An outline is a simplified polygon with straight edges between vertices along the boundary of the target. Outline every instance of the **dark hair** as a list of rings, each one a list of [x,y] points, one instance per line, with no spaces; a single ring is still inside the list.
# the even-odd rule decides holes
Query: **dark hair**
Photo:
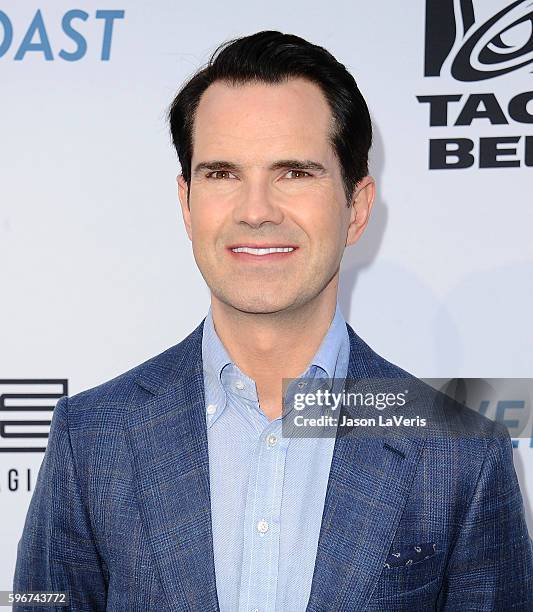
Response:
[[[193,76],[180,90],[171,104],[168,115],[172,139],[177,152],[183,176],[190,189],[193,127],[195,115],[201,96],[214,81],[225,81],[234,85],[250,82],[278,83],[291,78],[304,78],[318,85],[323,92],[331,108],[334,124],[331,136],[331,142],[340,163],[346,196],[349,201],[356,185],[368,172],[368,153],[372,139],[372,126],[367,106],[352,75],[324,48],[313,44],[297,36],[274,31],[263,31],[224,43],[215,50],[207,65]]]

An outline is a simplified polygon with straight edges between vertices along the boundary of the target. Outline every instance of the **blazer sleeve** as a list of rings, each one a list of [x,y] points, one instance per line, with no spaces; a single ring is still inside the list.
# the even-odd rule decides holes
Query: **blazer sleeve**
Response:
[[[453,611],[471,609],[493,611],[508,610],[533,611],[533,550],[526,523],[523,501],[513,463],[512,445],[508,430],[504,426],[496,424],[497,436],[490,439],[477,483],[447,567],[443,587],[439,598],[440,610]]]
[[[21,537],[18,544],[13,590],[18,592],[37,591],[66,591],[69,595],[70,602],[68,607],[14,606],[15,610],[33,612],[40,610],[98,611],[106,609],[106,569],[98,552],[82,493],[78,482],[68,426],[68,396],[58,401],[53,414],[47,448],[40,468]]]

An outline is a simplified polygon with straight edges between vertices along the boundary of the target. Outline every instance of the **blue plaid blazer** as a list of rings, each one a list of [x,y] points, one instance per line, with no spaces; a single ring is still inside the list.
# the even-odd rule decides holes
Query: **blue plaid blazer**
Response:
[[[13,589],[17,591],[68,591],[71,611],[210,612],[218,611],[211,527],[207,441],[201,351],[203,321],[185,340],[137,367],[97,387],[60,400],[54,412],[48,444],[18,547]],[[523,502],[512,460],[512,450],[508,430],[474,413],[483,436],[433,438],[403,437],[399,430],[384,438],[336,436],[312,583],[307,611],[482,611],[533,610],[533,555],[525,521]],[[348,325],[351,348],[348,377],[404,377],[408,374],[373,352]]]

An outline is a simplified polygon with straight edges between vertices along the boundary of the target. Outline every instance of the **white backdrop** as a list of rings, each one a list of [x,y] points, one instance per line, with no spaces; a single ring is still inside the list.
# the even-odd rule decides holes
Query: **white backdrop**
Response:
[[[376,130],[371,169],[379,184],[379,198],[365,236],[344,255],[340,300],[344,316],[364,339],[383,356],[421,377],[531,377],[532,336],[530,321],[533,294],[532,187],[533,137],[528,158],[525,151],[526,136],[533,136],[533,102],[523,106],[522,121],[509,118],[507,102],[516,95],[533,89],[532,65],[483,80],[459,81],[452,75],[451,62],[463,44],[459,36],[438,76],[424,76],[426,2],[332,1],[325,3],[271,1],[264,5],[243,0],[197,3],[162,0],[156,3],[122,0],[43,3],[30,0],[0,3],[0,264],[3,278],[0,305],[0,422],[8,418],[6,393],[44,390],[38,384],[22,386],[21,380],[67,379],[69,395],[98,384],[177,343],[198,324],[208,309],[209,294],[196,268],[179,213],[175,184],[178,166],[165,123],[166,109],[181,83],[206,61],[220,41],[268,28],[294,33],[326,47],[352,71],[371,109]],[[10,445],[46,445],[46,439],[20,440],[4,436],[0,437],[0,589],[11,589],[17,544],[43,452],[9,451]],[[429,139],[472,139],[474,162],[470,169],[428,169]],[[522,438],[515,451],[515,464],[522,486],[531,534],[533,525],[533,455],[530,438]],[[488,117],[474,118],[469,125],[453,125],[470,94],[492,94],[509,123],[497,123],[493,102]],[[492,158],[519,162],[515,167],[479,168],[479,138],[521,137],[517,143],[498,145],[512,151]],[[488,42],[499,54],[527,44],[532,22],[524,20],[497,37],[504,28],[502,17],[491,30],[497,41]],[[418,102],[417,96],[462,95],[462,99],[449,104],[448,126],[430,126],[430,104]],[[510,2],[476,1],[470,34]],[[26,35],[39,9],[41,18],[31,38]],[[488,113],[486,97],[476,108],[479,116]]]

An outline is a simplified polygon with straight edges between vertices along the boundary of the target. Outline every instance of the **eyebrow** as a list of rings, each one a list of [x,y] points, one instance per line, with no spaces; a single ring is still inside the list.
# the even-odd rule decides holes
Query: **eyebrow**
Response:
[[[305,160],[285,159],[274,162],[269,166],[269,170],[291,169],[300,170],[326,171],[326,169],[321,163],[310,160]],[[232,162],[221,160],[214,160],[212,161],[200,162],[195,167],[193,173],[196,175],[205,170],[211,171],[226,170],[237,172],[242,170],[241,166]]]

